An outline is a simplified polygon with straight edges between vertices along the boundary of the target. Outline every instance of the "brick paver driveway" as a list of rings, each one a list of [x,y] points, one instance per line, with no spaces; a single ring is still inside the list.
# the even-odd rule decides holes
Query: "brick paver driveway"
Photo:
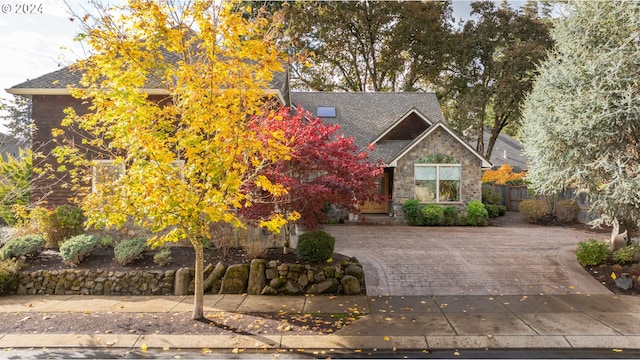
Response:
[[[563,227],[550,227],[516,224],[502,227],[415,227],[399,225],[334,225],[323,228],[336,238],[336,252],[357,257],[365,269],[368,295],[483,295],[572,294],[579,293],[586,294],[609,293],[607,289],[585,273],[575,260],[575,244],[590,237],[606,238],[606,234],[594,234]]]

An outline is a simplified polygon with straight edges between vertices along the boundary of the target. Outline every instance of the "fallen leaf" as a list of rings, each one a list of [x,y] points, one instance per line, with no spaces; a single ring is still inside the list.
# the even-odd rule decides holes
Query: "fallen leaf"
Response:
[[[146,344],[142,344],[141,347],[140,346],[142,352],[147,352],[148,348],[148,345]]]
[[[386,342],[390,341],[390,337],[389,336],[385,336],[384,339],[384,341],[388,341]]]
[[[624,351],[621,349],[614,348],[613,350],[614,352],[618,352],[619,353]]]

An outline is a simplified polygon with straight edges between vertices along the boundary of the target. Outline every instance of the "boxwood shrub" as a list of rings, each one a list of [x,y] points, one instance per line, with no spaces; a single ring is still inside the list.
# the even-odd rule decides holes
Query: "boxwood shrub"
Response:
[[[487,210],[481,202],[476,200],[472,200],[467,206],[466,211],[469,225],[476,226],[488,226],[488,221],[489,216]]]
[[[91,254],[97,247],[101,245],[102,239],[98,236],[86,234],[82,234],[69,238],[61,244],[59,250],[64,262],[70,265],[78,265],[83,259]]]
[[[425,204],[421,209],[425,225],[434,226],[439,225],[443,222],[444,212],[443,208],[439,205],[435,204]]]
[[[421,207],[419,203],[416,199],[409,199],[404,203],[402,208],[406,218],[409,225],[423,225],[424,223],[423,215],[421,211]]]
[[[114,251],[115,259],[118,263],[122,265],[126,265],[138,259],[142,258],[144,253],[148,248],[147,243],[147,239],[142,237],[124,240],[119,243],[114,247]]]
[[[314,230],[300,235],[298,239],[297,252],[297,256],[302,260],[310,262],[322,262],[327,260],[332,257],[335,245],[335,238],[324,231],[320,230]]]
[[[25,256],[28,257],[33,257],[43,249],[46,241],[41,235],[26,235],[8,240],[0,250],[0,258],[3,260]]]
[[[454,225],[458,223],[458,209],[454,206],[447,206],[443,208],[443,225]]]

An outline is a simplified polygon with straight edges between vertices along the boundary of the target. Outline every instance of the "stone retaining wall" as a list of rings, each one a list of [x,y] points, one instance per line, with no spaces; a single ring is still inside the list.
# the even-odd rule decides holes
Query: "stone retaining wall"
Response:
[[[216,265],[210,264],[205,268],[205,293],[219,294],[286,295],[319,294],[341,294],[352,295],[365,294],[364,271],[356,259],[344,260],[337,264],[320,268],[307,265],[281,263],[275,260],[271,261],[257,259],[248,264],[227,265],[222,263]],[[77,294],[94,295],[186,295],[193,294],[194,284],[194,269],[189,268],[174,270],[136,270],[125,272],[118,271],[74,269],[48,271],[40,270],[33,272],[21,272],[16,293],[20,295],[73,295]]]

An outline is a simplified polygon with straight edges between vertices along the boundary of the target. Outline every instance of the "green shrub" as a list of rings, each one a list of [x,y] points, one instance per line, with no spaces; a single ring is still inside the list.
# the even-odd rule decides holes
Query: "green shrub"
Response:
[[[608,243],[591,238],[578,244],[578,249],[576,252],[577,261],[583,266],[594,265],[598,265],[603,263],[607,260],[608,256]]]
[[[548,214],[547,207],[545,201],[538,199],[527,199],[520,202],[518,210],[521,214],[524,220],[533,223],[538,223],[544,216]]]
[[[124,240],[119,243],[114,247],[114,251],[115,259],[118,263],[122,265],[126,265],[134,261],[143,257],[144,252],[148,249],[147,242],[146,238],[138,237],[140,238],[136,238]]]
[[[101,245],[102,239],[98,236],[86,234],[82,234],[73,237],[67,240],[62,243],[59,250],[64,262],[69,265],[78,265],[83,259],[91,254],[97,247]]]
[[[498,211],[498,215],[500,216],[504,216],[506,214],[507,210],[507,206],[501,205],[497,205]]]
[[[612,255],[613,260],[618,263],[623,264],[632,263],[637,261],[635,254],[636,252],[640,251],[640,245],[632,244],[633,245],[626,246],[615,251]]]
[[[170,248],[166,247],[160,250],[154,255],[153,259],[154,263],[160,266],[165,266],[171,263],[172,260]]]
[[[468,224],[474,226],[488,226],[488,213],[483,204],[480,201],[474,200],[467,205],[466,212],[468,220]]]
[[[409,225],[423,225],[423,218],[422,213],[420,210],[421,207],[418,201],[414,199],[409,199],[404,203],[402,208],[406,218]]]
[[[100,247],[105,249],[109,248],[113,248],[113,238],[110,236],[103,236],[99,239],[101,239],[100,243]]]
[[[443,208],[443,225],[455,225],[458,221],[458,209],[454,206],[447,206]]]
[[[499,216],[499,210],[497,205],[491,204],[484,204],[486,211],[487,209],[488,217],[491,218],[495,218]]]
[[[444,215],[444,210],[440,205],[434,204],[425,204],[420,210],[422,213],[425,225],[432,226],[439,225],[442,223]]]
[[[486,186],[482,186],[482,203],[487,204],[497,205],[501,205],[503,200],[503,199],[502,195],[498,192],[494,191],[491,187]]]
[[[319,230],[314,230],[300,235],[298,239],[297,256],[302,260],[310,262],[322,262],[332,257],[334,250],[335,242],[335,238],[326,232]]]
[[[19,279],[19,271],[24,265],[20,260],[16,259],[10,259],[6,260],[0,260],[0,295],[9,293],[12,290],[16,290],[18,285]]]
[[[26,235],[9,240],[0,250],[0,259],[5,260],[24,256],[29,257],[33,257],[44,248],[45,240],[41,235]]]

